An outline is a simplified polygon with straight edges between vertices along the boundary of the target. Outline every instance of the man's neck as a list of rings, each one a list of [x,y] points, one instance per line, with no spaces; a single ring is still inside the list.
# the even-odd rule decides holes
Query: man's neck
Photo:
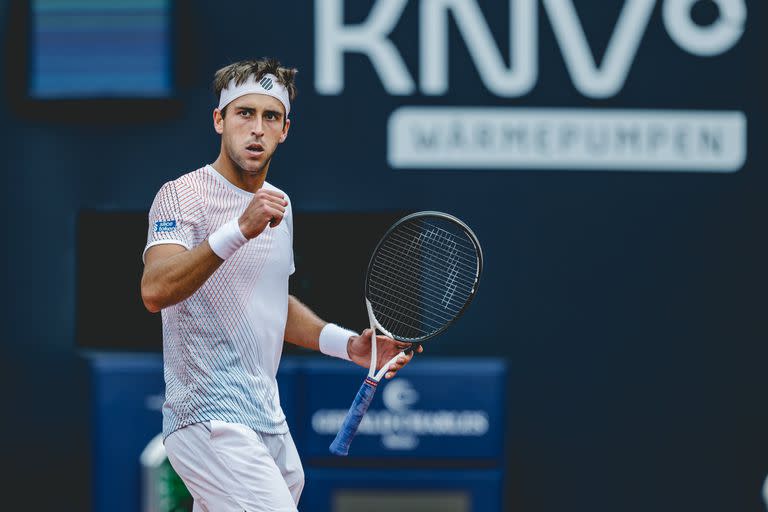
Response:
[[[210,165],[235,186],[248,192],[255,193],[262,187],[265,181],[269,164],[260,172],[256,173],[248,173],[244,172],[227,157],[220,153],[217,160]]]

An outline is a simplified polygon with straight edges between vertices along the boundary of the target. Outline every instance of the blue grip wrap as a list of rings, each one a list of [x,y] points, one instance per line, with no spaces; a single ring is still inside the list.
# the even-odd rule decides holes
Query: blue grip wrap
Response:
[[[331,453],[345,457],[348,453],[349,447],[358,429],[360,423],[370,405],[375,394],[378,382],[368,377],[361,386],[354,400],[336,437],[329,447]]]

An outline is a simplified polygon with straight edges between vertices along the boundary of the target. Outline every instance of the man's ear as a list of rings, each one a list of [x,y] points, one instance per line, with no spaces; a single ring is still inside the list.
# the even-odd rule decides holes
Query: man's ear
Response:
[[[219,134],[223,134],[223,128],[224,118],[220,110],[217,107],[213,112],[213,117],[214,127],[215,131]]]
[[[286,119],[285,124],[283,128],[282,133],[279,140],[279,143],[283,143],[287,137],[290,127],[290,123],[291,123],[290,119]]]

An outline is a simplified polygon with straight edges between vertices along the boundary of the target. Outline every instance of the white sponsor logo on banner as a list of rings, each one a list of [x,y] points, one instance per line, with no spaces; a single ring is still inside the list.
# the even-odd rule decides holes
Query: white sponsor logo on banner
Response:
[[[740,112],[557,109],[441,107],[404,107],[395,111],[389,119],[388,152],[390,165],[397,168],[538,168],[579,170],[600,169],[619,169],[730,172],[740,170],[746,158],[746,117]]]
[[[662,3],[661,15],[664,27],[671,40],[684,51],[700,57],[713,57],[723,54],[739,42],[745,30],[747,15],[745,0],[714,0],[719,17],[712,23],[703,27],[692,19],[693,0],[625,0],[600,62],[592,54],[588,37],[571,0],[509,0],[508,40],[509,66],[476,0],[423,0],[419,2],[418,48],[419,54],[417,78],[412,75],[390,35],[399,22],[409,0],[377,0],[363,22],[350,24],[344,21],[345,0],[315,0],[315,89],[322,95],[341,95],[345,87],[344,56],[350,52],[368,57],[387,94],[443,96],[449,91],[449,28],[453,21],[486,89],[497,97],[520,97],[532,91],[539,78],[539,7],[548,20],[574,87],[587,98],[612,98],[622,91],[657,4]],[[703,111],[695,121],[688,114],[636,111],[627,113],[631,117],[626,129],[632,133],[625,153],[618,133],[626,130],[610,120],[612,112],[595,109],[577,111],[546,109],[538,113],[528,110],[528,119],[546,119],[548,128],[524,127],[527,139],[559,140],[537,145],[534,141],[516,148],[496,146],[487,154],[480,143],[470,147],[464,158],[449,158],[450,148],[440,149],[442,134],[454,132],[454,125],[439,123],[454,119],[450,109],[422,106],[420,112],[430,116],[425,124],[401,126],[408,113],[395,112],[390,120],[388,160],[393,167],[474,168],[490,167],[499,168],[657,170],[728,172],[739,170],[746,157],[746,124],[743,113],[726,111]],[[519,112],[509,109],[480,129],[501,145],[504,138],[502,125],[523,125],[514,116]],[[426,148],[418,139],[404,140],[419,135],[438,142]],[[590,147],[603,148],[603,156],[590,151]],[[483,163],[476,164],[474,151],[480,153]],[[605,142],[589,145],[596,136]]]
[[[485,435],[489,428],[488,414],[481,410],[428,410],[410,409],[419,401],[419,394],[406,379],[398,379],[388,383],[382,391],[382,398],[386,409],[370,409],[363,418],[358,431],[357,436],[380,436],[384,447],[391,450],[414,450],[418,445],[420,436],[471,437],[479,437]],[[336,435],[346,416],[347,410],[337,410],[323,409],[315,412],[311,419],[313,431],[320,435]]]
[[[511,65],[507,66],[502,52],[497,45],[485,17],[476,0],[424,0],[419,3],[419,78],[421,93],[428,95],[443,95],[447,92],[449,57],[448,32],[451,15],[482,80],[490,92],[500,97],[517,97],[529,93],[538,81],[539,0],[509,0],[509,50]],[[344,24],[344,0],[316,0],[315,37],[316,65],[315,87],[320,94],[337,95],[343,93],[345,78],[343,62],[345,53],[363,54],[370,60],[386,91],[395,95],[416,94],[416,86],[398,48],[389,36],[400,19],[409,0],[377,0],[363,24]],[[647,28],[657,0],[626,0],[610,38],[601,63],[597,64],[572,0],[541,0],[570,75],[577,90],[587,97],[606,98],[616,95],[624,84]],[[691,19],[691,9],[696,0],[664,0],[662,14],[665,30],[679,47],[693,55],[710,57],[722,54],[734,46],[744,33],[747,14],[745,0],[715,0],[720,17],[709,26],[700,26]]]

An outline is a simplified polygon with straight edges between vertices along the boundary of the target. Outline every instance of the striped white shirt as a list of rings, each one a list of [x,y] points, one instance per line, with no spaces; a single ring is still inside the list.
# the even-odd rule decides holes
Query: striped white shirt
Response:
[[[162,310],[164,371],[166,394],[163,409],[163,433],[165,437],[179,428],[202,421],[217,420],[244,424],[257,431],[272,434],[286,433],[288,429],[281,407],[275,378],[281,356],[288,308],[288,280],[294,269],[292,244],[293,222],[290,200],[283,221],[275,229],[270,227],[239,249],[188,299]],[[158,193],[150,210],[147,248],[159,244],[178,244],[190,249],[200,244],[221,225],[242,213],[254,195],[233,185],[213,168],[208,165],[165,184]],[[277,188],[266,182],[263,187],[273,190]]]

